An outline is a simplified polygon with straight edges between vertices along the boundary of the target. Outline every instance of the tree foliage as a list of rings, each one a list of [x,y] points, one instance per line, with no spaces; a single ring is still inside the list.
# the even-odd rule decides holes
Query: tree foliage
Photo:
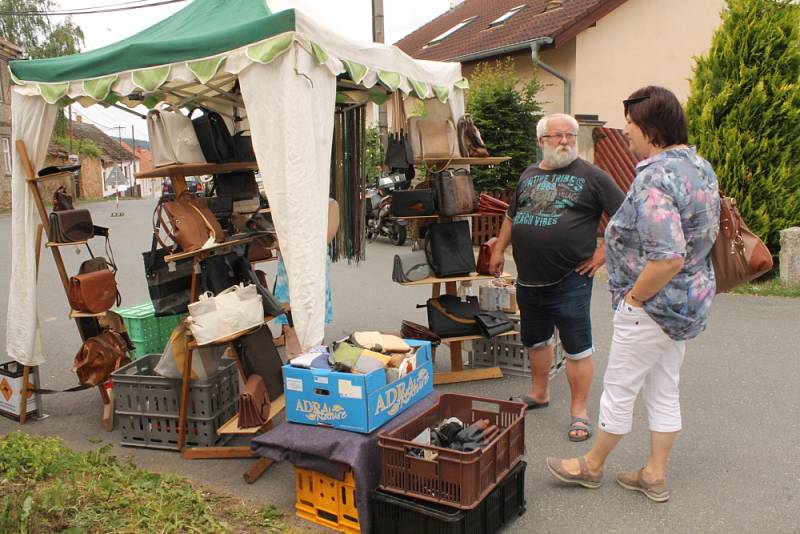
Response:
[[[68,18],[62,22],[53,24],[48,16],[43,14],[38,14],[30,16],[12,15],[0,15],[0,35],[18,46],[22,47],[27,57],[35,59],[40,58],[54,57],[78,53],[84,42],[84,35],[82,29]],[[18,13],[27,12],[40,13],[47,12],[59,6],[52,0],[0,0],[0,12],[5,13],[13,12]]]
[[[788,0],[728,0],[728,7],[722,16],[722,25],[715,33],[709,53],[697,59],[687,107],[690,140],[713,166],[720,180],[720,187],[726,195],[736,198],[740,211],[752,230],[763,238],[774,253],[779,249],[779,230],[800,224],[800,7]]]
[[[481,134],[492,156],[511,156],[510,161],[492,168],[474,166],[471,171],[477,190],[501,190],[514,188],[522,171],[534,161],[536,156],[536,124],[541,114],[541,107],[535,98],[541,86],[536,76],[526,83],[515,76],[513,58],[502,61],[478,63],[471,76],[466,106]]]

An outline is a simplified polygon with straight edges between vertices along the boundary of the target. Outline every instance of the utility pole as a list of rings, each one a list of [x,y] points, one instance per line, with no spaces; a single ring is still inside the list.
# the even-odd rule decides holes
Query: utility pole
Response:
[[[384,24],[384,17],[383,0],[372,0],[372,30],[373,42],[380,43],[385,43]],[[379,105],[379,112],[378,121],[381,144],[385,153],[388,143],[388,128],[387,109],[386,104]]]

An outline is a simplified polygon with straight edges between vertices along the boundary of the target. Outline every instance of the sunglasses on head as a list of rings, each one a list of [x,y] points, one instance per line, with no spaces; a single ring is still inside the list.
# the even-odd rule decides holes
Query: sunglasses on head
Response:
[[[623,100],[623,104],[626,108],[627,107],[633,104],[641,102],[650,98],[650,95],[643,95],[645,96],[640,96]]]

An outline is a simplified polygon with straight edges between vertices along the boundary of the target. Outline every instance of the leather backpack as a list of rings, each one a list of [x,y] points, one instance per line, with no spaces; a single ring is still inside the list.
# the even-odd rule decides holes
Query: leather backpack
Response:
[[[458,122],[458,136],[460,152],[463,157],[478,158],[484,158],[489,157],[488,150],[477,127],[474,123],[472,116],[466,113]]]

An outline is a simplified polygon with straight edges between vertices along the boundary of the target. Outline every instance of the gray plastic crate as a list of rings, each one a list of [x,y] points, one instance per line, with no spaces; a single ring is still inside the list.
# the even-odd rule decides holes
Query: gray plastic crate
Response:
[[[513,335],[488,339],[484,338],[472,341],[472,349],[468,354],[469,365],[475,367],[500,367],[504,374],[529,377],[531,373],[529,359],[521,341],[519,333]],[[559,373],[565,365],[565,358],[557,332],[555,333],[557,342],[554,352],[554,359],[550,372],[551,377]]]
[[[138,359],[111,374],[115,399],[115,413],[120,424],[121,445],[172,450],[177,450],[178,434],[178,420],[180,404],[181,380],[166,378],[156,374],[153,370],[161,355],[149,354]],[[186,439],[186,447],[204,447],[224,444],[231,436],[219,436],[216,431],[236,413],[239,388],[237,369],[234,359],[223,358],[216,373],[206,380],[192,380],[190,384]]]

